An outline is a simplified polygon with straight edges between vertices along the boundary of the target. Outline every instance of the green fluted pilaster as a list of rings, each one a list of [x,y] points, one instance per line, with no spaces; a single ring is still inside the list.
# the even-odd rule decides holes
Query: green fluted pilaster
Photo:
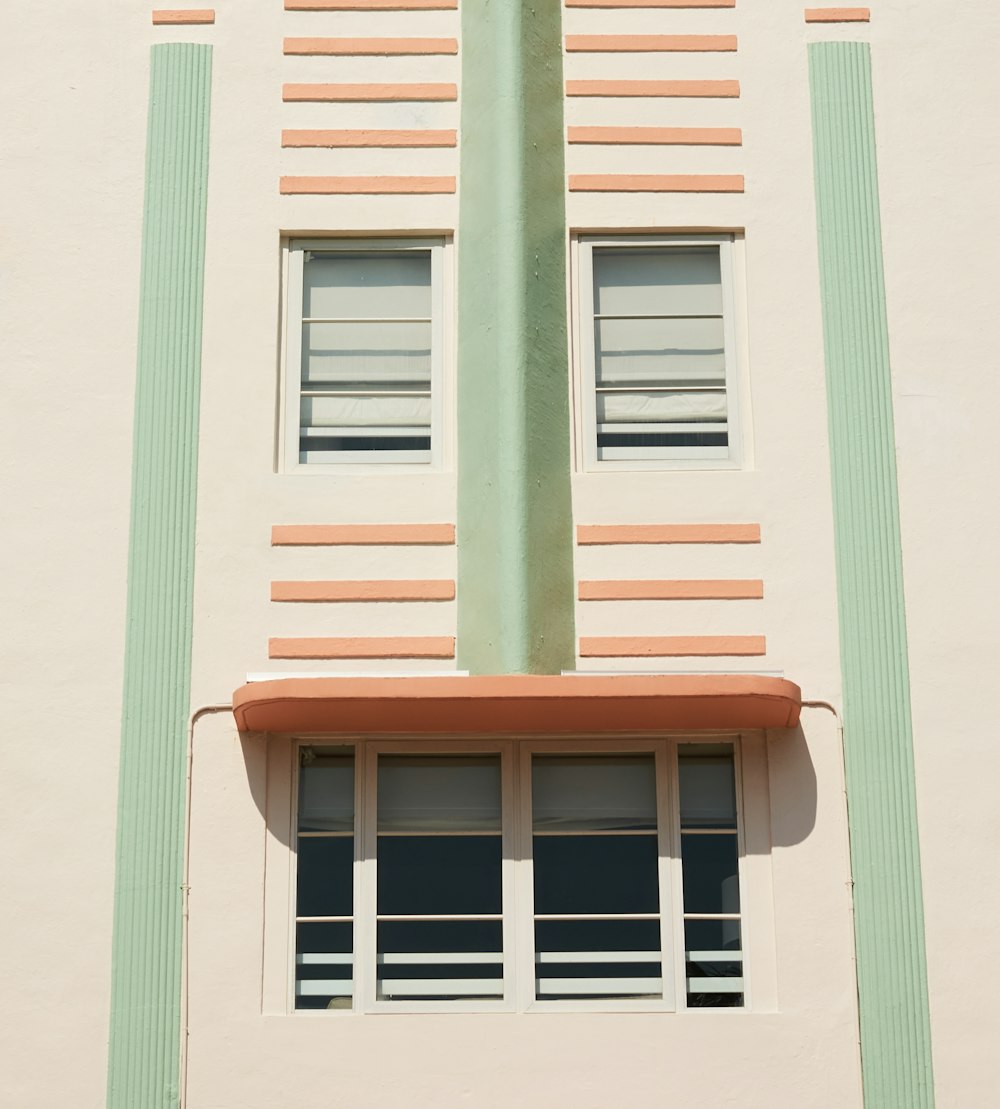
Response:
[[[825,349],[844,698],[844,735],[854,889],[862,1068],[865,1102],[869,1109],[930,1109],[934,1102],[898,502],[869,47],[860,43],[826,43],[809,46],[820,270]]]
[[[187,723],[189,714],[198,427],[211,64],[210,45],[169,44],[153,46],[148,124],[133,444],[132,485],[120,771],[107,1106],[111,1109],[166,1109],[177,1104],[180,1042],[181,926]]]
[[[570,479],[566,302],[561,13],[559,0],[538,0],[534,3],[462,0],[463,44],[459,252],[458,425],[458,662],[475,673],[555,673],[575,665]]]

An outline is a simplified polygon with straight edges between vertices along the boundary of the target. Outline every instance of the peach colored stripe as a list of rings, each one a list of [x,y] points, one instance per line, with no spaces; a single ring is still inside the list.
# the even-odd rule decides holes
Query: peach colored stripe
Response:
[[[737,48],[737,37],[733,35],[566,35],[565,42],[567,52],[735,52]]]
[[[415,84],[324,84],[284,84],[283,89],[283,100],[287,102],[356,102],[443,101],[453,101],[457,99],[457,86],[451,83]]]
[[[292,525],[276,525],[272,527],[271,546],[406,545],[453,545],[455,541],[455,526],[451,524],[355,524],[321,525],[296,524]]]
[[[284,55],[313,55],[336,56],[370,55],[376,56],[431,55],[458,54],[458,41],[453,38],[284,38]]]
[[[280,194],[285,195],[329,195],[452,194],[456,192],[456,178],[452,176],[430,177],[409,176],[405,177],[381,176],[368,177],[356,176],[346,177],[282,176],[280,180]]]
[[[354,11],[358,10],[381,11],[433,10],[457,10],[458,0],[285,0],[284,6],[287,11]]]
[[[152,11],[152,24],[158,25],[211,24],[215,23],[215,9],[160,9]]]
[[[619,545],[695,543],[717,544],[722,543],[760,543],[760,524],[670,524],[666,525],[577,525],[577,542],[581,545]]]
[[[457,143],[457,132],[453,130],[282,130],[282,147],[455,147]]]
[[[738,80],[571,80],[566,82],[566,95],[576,97],[690,97],[735,98],[740,96],[740,86]]]
[[[716,656],[740,656],[765,655],[765,636],[686,636],[634,637],[599,636],[595,637],[580,637],[580,657],[635,657]]]
[[[566,8],[722,8],[734,8],[737,0],[564,0]]]
[[[810,23],[849,22],[870,22],[870,9],[857,7],[853,8],[843,7],[834,7],[830,8],[805,8],[805,22]]]
[[[737,146],[742,145],[742,131],[738,128],[703,128],[572,126],[568,128],[568,143],[573,144],[589,143],[594,144],[679,145],[714,145]]]
[[[758,579],[726,579],[722,580],[610,580],[579,581],[579,599],[593,601],[616,600],[698,600],[761,599],[763,595],[763,582]]]
[[[455,598],[455,582],[451,580],[427,580],[286,581],[272,581],[271,586],[271,600],[277,602],[340,602],[363,601],[430,601],[451,600]]]
[[[744,179],[742,175],[570,175],[568,185],[570,191],[605,192],[678,192],[705,193],[742,193],[744,189]]]
[[[451,636],[405,637],[324,637],[302,638],[270,638],[269,643],[269,657],[289,659],[353,659],[376,658],[454,658],[456,640]]]

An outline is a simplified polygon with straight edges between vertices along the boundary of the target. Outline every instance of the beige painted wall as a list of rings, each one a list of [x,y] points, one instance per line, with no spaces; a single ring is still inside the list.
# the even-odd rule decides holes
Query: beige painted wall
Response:
[[[192,704],[225,701],[248,671],[430,670],[450,662],[286,663],[266,659],[269,635],[453,635],[455,604],[278,606],[267,600],[272,578],[454,577],[454,549],[271,550],[272,523],[452,522],[455,510],[454,472],[313,477],[274,473],[282,233],[455,229],[455,197],[280,198],[281,173],[456,173],[455,151],[281,151],[281,127],[457,126],[457,106],[281,105],[282,80],[457,80],[455,59],[355,60],[281,59],[281,35],[457,35],[455,13],[286,15],[277,4],[220,6],[214,28],[154,30],[146,10],[115,0],[98,9],[2,13],[5,165],[0,187],[0,345],[5,355],[6,462],[0,469],[7,525],[2,662],[8,739],[1,754],[9,908],[0,927],[6,1002],[0,1022],[5,1094],[21,1108],[103,1102],[125,571],[148,45],[162,40],[215,43]],[[996,1022],[981,1015],[997,978],[986,957],[1000,897],[985,878],[1000,828],[990,792],[997,765],[980,677],[995,670],[997,602],[990,575],[996,538],[989,333],[997,145],[985,116],[998,94],[994,61],[1000,18],[977,0],[922,6],[875,0],[870,27],[806,28],[798,3],[743,0],[735,11],[670,13],[670,33],[738,33],[740,54],[668,59],[569,57],[566,76],[738,76],[742,100],[689,105],[674,119],[661,104],[569,101],[566,122],[743,126],[742,151],[571,148],[569,172],[744,172],[745,196],[569,196],[571,228],[746,228],[746,358],[741,368],[749,463],[742,471],[575,475],[577,522],[760,522],[760,547],[580,549],[578,577],[763,577],[764,601],[578,605],[581,634],[766,634],[762,660],[676,660],[676,668],[781,670],[811,698],[839,701],[839,676],[805,42],[865,37],[873,43],[935,1050],[939,1107],[985,1105]],[[261,1016],[264,850],[262,745],[214,717],[197,731],[193,825],[190,1106],[204,1109],[342,1100],[357,1106],[670,1103],[837,1108],[859,1105],[842,781],[836,732],[828,713],[807,710],[801,735],[771,737],[768,745],[776,1012],[444,1017]],[[662,12],[570,12],[569,33],[663,32]],[[651,665],[591,660],[594,670]]]

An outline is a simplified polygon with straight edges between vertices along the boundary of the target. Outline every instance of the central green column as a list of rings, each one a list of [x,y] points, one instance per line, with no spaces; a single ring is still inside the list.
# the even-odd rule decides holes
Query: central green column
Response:
[[[458,665],[478,674],[556,673],[575,664],[568,392],[569,379],[566,313],[566,230],[564,184],[561,12],[559,1],[463,0],[463,46],[459,238],[458,425]]]

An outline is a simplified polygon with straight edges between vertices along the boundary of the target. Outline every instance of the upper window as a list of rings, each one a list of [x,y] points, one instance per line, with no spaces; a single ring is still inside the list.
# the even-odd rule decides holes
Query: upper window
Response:
[[[443,347],[442,240],[293,240],[288,249],[288,300],[284,435],[286,467],[384,463],[427,463],[436,461],[440,450]]]
[[[347,747],[300,747],[298,798],[295,1008],[302,1009],[398,1010],[576,1008],[632,1010],[743,1006],[745,992],[741,935],[740,844],[734,744],[679,744],[672,740],[597,742],[541,742],[426,745],[370,740]]]
[[[579,310],[582,375],[584,460],[588,468],[596,464],[622,468],[654,468],[691,465],[726,466],[739,462],[735,367],[732,236],[607,237],[588,236],[579,239]]]

